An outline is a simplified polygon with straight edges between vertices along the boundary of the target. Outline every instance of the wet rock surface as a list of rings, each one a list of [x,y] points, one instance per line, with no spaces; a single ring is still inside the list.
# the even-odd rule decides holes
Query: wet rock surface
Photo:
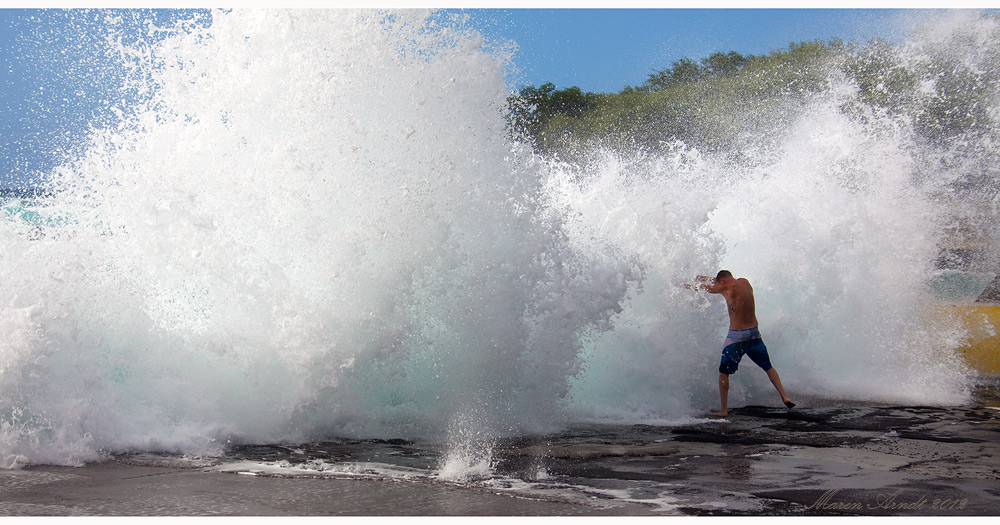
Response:
[[[981,387],[976,404],[964,407],[846,406],[786,409],[752,406],[732,410],[728,419],[673,428],[635,426],[627,428],[581,430],[547,439],[550,451],[568,450],[567,440],[593,451],[625,442],[634,444],[629,449],[609,448],[604,456],[588,455],[585,460],[564,454],[548,454],[547,473],[581,485],[594,485],[586,479],[629,481],[649,484],[649,499],[662,501],[666,492],[673,496],[672,512],[702,515],[995,515],[1000,507],[1000,416],[995,387]],[[661,448],[648,455],[642,453],[652,441]],[[642,495],[633,495],[633,501],[642,501]]]
[[[447,451],[444,446],[401,440],[337,440],[295,445],[233,445],[222,458],[196,458],[145,453],[115,455],[100,464],[77,467],[30,466],[22,470],[0,471],[0,515],[695,515],[764,515],[965,516],[996,515],[1000,506],[1000,399],[995,384],[980,387],[972,404],[960,407],[870,405],[803,399],[795,409],[754,406],[733,409],[725,420],[706,419],[680,426],[622,425],[585,425],[551,435],[492,441],[489,474],[458,481],[441,478],[438,473]]]

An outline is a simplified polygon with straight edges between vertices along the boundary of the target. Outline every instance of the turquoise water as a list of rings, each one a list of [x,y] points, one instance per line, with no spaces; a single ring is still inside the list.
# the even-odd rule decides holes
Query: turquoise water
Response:
[[[930,280],[929,285],[935,298],[943,301],[960,302],[973,302],[996,276],[996,274],[980,272],[966,272],[954,270],[943,270],[933,276]]]

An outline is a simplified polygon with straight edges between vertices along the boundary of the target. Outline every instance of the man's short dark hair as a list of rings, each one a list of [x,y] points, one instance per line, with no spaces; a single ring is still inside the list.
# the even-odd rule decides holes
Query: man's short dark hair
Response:
[[[720,280],[724,278],[732,278],[733,276],[730,271],[726,270],[720,270],[716,276],[716,280]]]

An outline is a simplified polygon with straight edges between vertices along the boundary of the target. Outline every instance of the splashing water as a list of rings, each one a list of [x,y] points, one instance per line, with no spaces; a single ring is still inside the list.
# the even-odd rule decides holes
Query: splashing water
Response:
[[[208,27],[176,31],[145,54],[129,54],[147,95],[119,125],[92,132],[86,153],[55,171],[45,213],[62,221],[39,239],[13,220],[1,228],[0,305],[0,468],[35,463],[75,464],[99,459],[101,451],[158,450],[217,455],[227,442],[294,442],[334,435],[441,439],[450,443],[441,477],[458,480],[488,472],[495,436],[537,432],[582,420],[677,421],[716,403],[715,372],[726,316],[719,301],[683,287],[695,275],[727,267],[755,284],[762,331],[788,391],[837,398],[934,403],[959,403],[967,397],[970,376],[953,354],[955,332],[925,323],[923,280],[929,277],[947,207],[937,196],[955,173],[926,174],[928,155],[945,155],[916,141],[912,130],[881,114],[862,122],[842,108],[857,96],[844,78],[805,102],[758,161],[743,166],[678,143],[658,154],[595,151],[587,168],[543,160],[506,137],[504,56],[485,52],[479,35],[424,12],[384,12],[217,11]],[[732,403],[770,394],[765,377],[750,371],[733,383]]]
[[[98,450],[145,448],[211,453],[228,439],[262,442],[306,439],[327,434],[433,436],[443,432],[451,415],[476,409],[479,425],[494,432],[523,432],[549,425],[578,365],[581,332],[604,323],[623,297],[631,269],[574,249],[560,232],[559,216],[546,212],[532,158],[506,142],[502,107],[507,94],[496,59],[480,51],[477,36],[436,24],[424,13],[329,12],[217,12],[209,32],[181,32],[161,43],[146,67],[155,83],[152,96],[121,127],[95,132],[87,155],[59,170],[53,184],[61,192],[47,212],[72,217],[74,224],[33,243],[6,229],[5,286],[12,298],[3,315],[5,333],[19,334],[5,347],[3,398],[19,411],[4,417],[5,454],[43,462],[75,462],[95,459]]]

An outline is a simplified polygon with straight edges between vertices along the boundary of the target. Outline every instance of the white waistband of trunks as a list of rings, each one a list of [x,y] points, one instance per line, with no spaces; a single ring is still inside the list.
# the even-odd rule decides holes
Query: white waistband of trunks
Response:
[[[730,329],[726,338],[728,344],[755,339],[761,339],[762,337],[757,326],[752,328],[739,330],[734,330]]]

